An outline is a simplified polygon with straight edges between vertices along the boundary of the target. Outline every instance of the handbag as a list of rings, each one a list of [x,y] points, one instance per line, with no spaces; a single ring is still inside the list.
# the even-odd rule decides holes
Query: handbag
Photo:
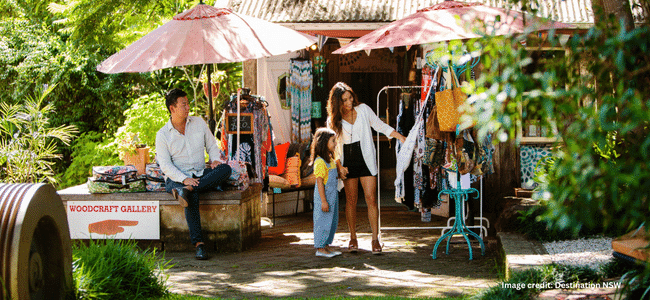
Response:
[[[426,143],[424,156],[423,161],[423,165],[428,165],[430,168],[434,168],[440,166],[444,163],[445,147],[445,142],[441,140],[432,139],[430,138],[426,138]]]
[[[467,95],[463,93],[458,84],[458,79],[453,67],[449,67],[451,79],[448,81],[446,90],[435,93],[436,105],[438,110],[437,115],[440,131],[451,132],[455,132],[461,115],[458,109],[467,99]]]
[[[440,130],[440,127],[438,119],[437,109],[437,105],[434,105],[429,116],[428,117],[426,125],[426,132],[425,136],[426,138],[437,139],[443,139],[443,137]]]

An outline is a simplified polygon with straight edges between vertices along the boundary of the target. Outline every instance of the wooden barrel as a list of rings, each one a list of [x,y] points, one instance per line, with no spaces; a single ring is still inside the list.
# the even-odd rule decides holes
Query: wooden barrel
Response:
[[[70,235],[65,208],[59,196],[51,185],[43,184],[0,184],[0,299],[64,299],[72,290],[72,256]]]

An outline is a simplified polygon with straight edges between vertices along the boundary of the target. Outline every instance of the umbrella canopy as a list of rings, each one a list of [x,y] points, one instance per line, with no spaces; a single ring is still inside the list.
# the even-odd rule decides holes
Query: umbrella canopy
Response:
[[[557,22],[551,22],[519,12],[486,6],[480,3],[467,3],[452,1],[445,1],[430,7],[419,10],[415,13],[404,18],[390,23],[367,34],[332,53],[343,54],[363,50],[422,44],[461,39],[477,38],[486,35],[503,35],[523,32],[527,26],[535,30],[544,30],[566,28],[570,28],[570,25]],[[485,24],[486,28],[482,30],[481,22]]]
[[[207,64],[209,115],[208,125],[213,133],[216,123],[212,106],[212,93],[210,64],[218,63],[237,62],[283,54],[306,48],[317,42],[317,38],[299,32],[292,29],[256,18],[239,14],[227,8],[217,8],[201,3],[191,9],[177,15],[170,21],[110,57],[97,66],[97,70],[104,73],[147,72],[177,66]]]
[[[173,19],[107,59],[97,66],[97,70],[104,73],[145,72],[157,70],[175,66],[237,62],[287,53],[305,48],[317,42],[317,38],[301,33],[289,28],[252,17],[239,14],[227,8],[217,8],[204,4],[199,4],[193,8],[177,15]]]

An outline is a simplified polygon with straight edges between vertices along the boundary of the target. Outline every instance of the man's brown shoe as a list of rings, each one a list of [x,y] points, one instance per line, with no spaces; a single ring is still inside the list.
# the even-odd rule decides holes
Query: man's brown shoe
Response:
[[[172,193],[173,197],[178,201],[180,206],[183,207],[187,207],[188,205],[188,201],[187,197],[189,192],[186,188],[173,188]]]

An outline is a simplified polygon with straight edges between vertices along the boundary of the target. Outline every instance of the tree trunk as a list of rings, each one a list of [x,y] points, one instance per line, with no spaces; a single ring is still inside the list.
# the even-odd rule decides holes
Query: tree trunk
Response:
[[[622,19],[625,23],[625,27],[627,31],[631,30],[635,27],[630,4],[629,0],[592,0],[592,8],[594,12],[594,25],[602,24],[604,22],[608,22],[608,16],[613,14],[617,23]],[[611,26],[615,24],[610,24],[607,26]]]

